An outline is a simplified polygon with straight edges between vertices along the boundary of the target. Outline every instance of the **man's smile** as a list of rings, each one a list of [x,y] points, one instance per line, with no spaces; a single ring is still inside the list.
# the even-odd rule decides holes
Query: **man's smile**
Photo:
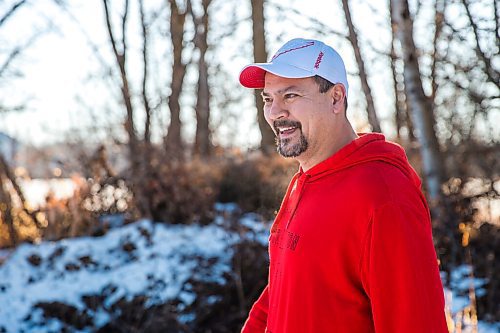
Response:
[[[285,138],[292,135],[298,128],[299,127],[284,127],[282,128],[278,128],[279,132],[280,139],[281,138]]]
[[[296,132],[301,129],[301,125],[299,122],[289,121],[275,121],[274,126],[275,132],[277,136],[281,139],[283,139],[291,136]]]

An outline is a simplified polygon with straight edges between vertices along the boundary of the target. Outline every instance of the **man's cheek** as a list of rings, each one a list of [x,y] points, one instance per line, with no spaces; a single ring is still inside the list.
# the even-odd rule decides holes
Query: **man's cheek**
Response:
[[[273,121],[267,116],[267,114],[264,115],[266,121],[275,134],[275,135],[277,134],[273,125]]]

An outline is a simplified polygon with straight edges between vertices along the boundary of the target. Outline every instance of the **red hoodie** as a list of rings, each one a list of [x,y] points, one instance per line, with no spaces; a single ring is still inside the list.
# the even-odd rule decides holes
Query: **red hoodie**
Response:
[[[444,310],[444,299],[432,237],[429,210],[420,189],[421,183],[416,173],[409,164],[403,149],[398,145],[387,142],[382,134],[365,134],[344,147],[332,156],[305,172],[300,171],[293,177],[272,228],[269,240],[270,265],[268,285],[252,308],[242,331],[246,333],[262,332],[277,333],[319,333],[326,332],[367,333],[371,332],[392,333],[448,333]]]

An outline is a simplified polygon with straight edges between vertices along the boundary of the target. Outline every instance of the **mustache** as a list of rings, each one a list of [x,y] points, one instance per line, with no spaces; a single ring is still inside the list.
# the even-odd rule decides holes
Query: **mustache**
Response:
[[[282,120],[275,120],[273,123],[273,127],[275,134],[279,133],[278,127],[297,127],[300,131],[301,129],[301,123],[297,121],[290,120],[284,119],[280,119]]]

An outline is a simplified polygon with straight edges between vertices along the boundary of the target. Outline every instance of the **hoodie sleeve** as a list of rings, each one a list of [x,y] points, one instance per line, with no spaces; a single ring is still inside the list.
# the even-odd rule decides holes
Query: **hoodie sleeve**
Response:
[[[371,303],[375,332],[392,333],[403,332],[412,333],[423,332],[448,333],[444,309],[444,298],[442,286],[439,275],[437,260],[432,240],[430,220],[426,210],[419,207],[410,207],[403,204],[391,202],[374,211],[365,240],[364,254],[361,264],[361,273],[363,285]]]
[[[259,298],[254,304],[251,309],[248,317],[240,333],[264,333],[266,329],[267,323],[268,305],[269,301],[268,294],[268,286],[266,286]]]

